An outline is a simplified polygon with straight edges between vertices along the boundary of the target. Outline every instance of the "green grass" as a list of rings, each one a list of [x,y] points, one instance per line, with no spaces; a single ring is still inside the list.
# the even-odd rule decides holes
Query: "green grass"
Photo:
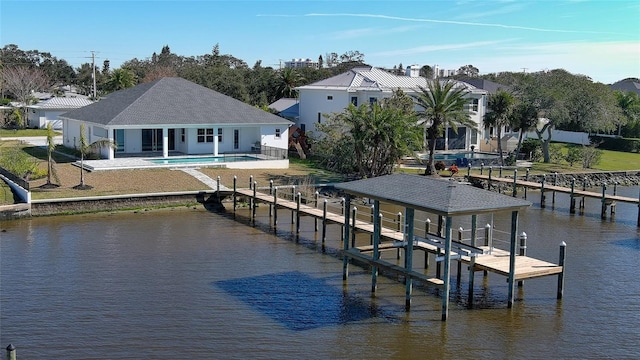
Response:
[[[7,129],[0,129],[0,137],[20,137],[43,136],[47,136],[47,129],[21,129],[17,130]],[[61,132],[55,131],[55,135],[61,135]]]
[[[7,205],[12,204],[14,203],[14,199],[13,194],[11,189],[4,181],[0,181],[0,205]]]

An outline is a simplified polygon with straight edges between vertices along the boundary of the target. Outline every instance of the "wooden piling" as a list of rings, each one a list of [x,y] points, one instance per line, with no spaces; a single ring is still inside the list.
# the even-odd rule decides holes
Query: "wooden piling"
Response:
[[[235,215],[235,213],[237,205],[237,197],[236,193],[237,187],[237,176],[234,175],[233,180],[233,210]]]
[[[300,214],[301,196],[302,196],[300,192],[297,193],[296,202],[296,234],[299,234],[300,230]]]
[[[554,178],[553,185],[554,187],[557,186],[558,174],[557,172],[554,172]],[[555,204],[556,191],[554,189],[552,192],[552,206],[556,205]]]
[[[430,219],[426,219],[425,224],[425,232],[424,237],[427,238],[431,231],[431,221]],[[425,270],[428,269],[429,265],[429,252],[425,251],[424,254],[424,264]]]
[[[441,320],[446,321],[448,314],[449,297],[450,289],[450,270],[451,248],[451,237],[452,217],[448,216],[446,217],[445,234],[445,243],[444,266],[444,270],[442,304],[442,313]]]
[[[273,180],[270,180],[269,183],[269,195],[272,195],[273,193],[273,186],[274,188]],[[273,206],[270,202],[269,204],[269,217],[271,217],[273,212]]]
[[[319,192],[317,191],[315,191],[314,196],[314,206],[317,210],[318,206]],[[318,230],[318,218],[314,217],[314,231],[317,232]]]
[[[512,196],[515,197],[517,196],[517,169],[514,169],[513,181],[513,185]]]
[[[251,208],[252,218],[255,224],[256,213],[257,203],[257,189],[256,191],[257,186],[257,182],[254,181],[253,186],[253,199]]]
[[[601,219],[606,219],[607,200],[606,199],[606,186],[607,186],[606,182],[603,182],[602,187],[601,209]]]
[[[379,200],[374,200],[373,209],[372,219],[373,223],[373,260],[376,261],[380,258],[379,246],[381,235],[381,225],[382,215],[379,210]],[[372,283],[371,292],[374,293],[376,292],[377,288],[378,266],[376,266],[374,261],[372,265]]]
[[[527,167],[525,177],[525,181],[528,181],[529,179],[529,175],[530,169],[528,168]],[[524,190],[524,198],[526,201],[527,197],[527,188],[525,185]]]
[[[406,246],[405,250],[406,266],[406,272],[411,274],[412,270],[413,252],[414,228],[414,217],[415,209],[407,207],[405,210],[405,217],[407,226],[406,231]],[[405,279],[406,286],[405,289],[405,309],[409,310],[411,305],[412,283],[412,277],[408,276]]]
[[[351,233],[351,240],[352,244],[351,245],[352,248],[355,247],[356,235],[356,223],[357,211],[357,207],[353,207],[352,210],[352,221],[351,228],[352,226]]]
[[[296,187],[294,184],[292,187],[291,200],[294,201],[295,201],[296,195]],[[291,212],[291,223],[293,224],[295,220],[294,215],[295,217],[295,212],[293,209]]]
[[[546,178],[544,174],[543,173],[541,183],[541,187],[540,204],[541,208],[545,208],[545,182]]]
[[[342,228],[344,229],[343,234],[343,280],[348,280],[348,258],[345,253],[349,250],[349,234],[350,212],[344,209],[350,209],[351,200],[351,196],[347,196],[344,200],[344,206],[343,210],[344,214],[344,224]]]
[[[565,266],[566,248],[566,244],[563,240],[560,245],[559,258],[559,265],[562,266],[562,271],[558,275],[557,298],[558,299],[562,299],[563,295],[564,281]]]
[[[462,267],[462,263],[461,259],[458,259],[457,264],[457,274],[456,278],[457,282],[457,285],[460,286],[461,277]],[[462,242],[463,236],[463,228],[461,227],[459,227],[458,232],[458,241],[461,242]]]
[[[575,178],[572,178],[571,181],[570,201],[570,212],[571,214],[575,213]]]
[[[16,360],[16,349],[14,345],[13,344],[9,344],[6,348],[6,359],[9,360]]]
[[[515,274],[516,240],[517,233],[518,215],[518,211],[512,211],[510,236],[509,265],[508,288],[508,308],[512,308],[514,303],[515,289]]]
[[[397,227],[397,232],[401,232],[402,231],[401,222],[402,216],[402,212],[398,212],[397,215],[396,221]],[[400,259],[400,248],[398,248],[397,251],[397,259]]]
[[[523,231],[519,236],[520,243],[519,250],[519,256],[526,256],[526,251],[527,245],[526,247],[527,238],[527,234]],[[521,280],[517,283],[518,287],[523,287],[523,281]]]
[[[277,195],[278,187],[274,187],[273,192],[273,227],[275,228],[277,225]]]
[[[220,187],[221,177],[219,176],[217,176],[216,191],[218,203],[221,203]]]
[[[322,244],[324,245],[326,241],[326,235],[327,215],[327,199],[324,199],[323,204],[323,209],[322,228]]]

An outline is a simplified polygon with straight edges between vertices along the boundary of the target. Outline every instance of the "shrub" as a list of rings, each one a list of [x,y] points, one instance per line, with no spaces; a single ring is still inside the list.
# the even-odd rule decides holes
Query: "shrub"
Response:
[[[583,153],[582,164],[583,162],[583,168],[590,168],[595,165],[599,163],[603,155],[603,151],[594,147],[588,146],[590,147],[583,147],[582,151]]]
[[[572,166],[583,159],[583,152],[582,148],[576,147],[569,147],[568,152],[564,159],[568,162],[570,166]]]
[[[522,143],[521,148],[519,152],[525,154],[525,158],[529,159],[533,161],[539,161],[542,155],[542,141],[538,139],[525,139]],[[539,158],[536,159],[536,154],[539,154]]]

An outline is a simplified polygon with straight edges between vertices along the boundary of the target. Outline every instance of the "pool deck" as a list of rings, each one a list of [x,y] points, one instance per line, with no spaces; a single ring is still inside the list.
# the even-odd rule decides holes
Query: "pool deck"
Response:
[[[244,168],[242,164],[251,164],[262,163],[267,164],[267,162],[278,161],[261,154],[240,153],[238,154],[233,154],[233,157],[244,156],[248,156],[254,158],[253,160],[243,161],[230,161],[226,162],[222,161],[217,162],[207,161],[212,155],[202,155],[203,161],[201,162],[191,160],[200,156],[195,155],[171,156],[167,158],[146,156],[146,157],[137,156],[129,157],[119,157],[109,160],[104,159],[94,160],[84,160],[83,165],[84,169],[88,171],[122,170],[131,169],[156,169],[167,168],[171,169],[212,167],[213,168],[228,168],[230,164],[233,164],[233,168]],[[181,158],[190,158],[189,162],[181,163],[160,164],[154,163],[149,160],[176,160]],[[73,164],[80,166],[79,160]],[[255,166],[249,166],[246,168],[255,168]]]

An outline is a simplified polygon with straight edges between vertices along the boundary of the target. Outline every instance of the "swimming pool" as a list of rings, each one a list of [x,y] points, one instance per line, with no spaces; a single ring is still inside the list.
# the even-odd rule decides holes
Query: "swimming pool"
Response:
[[[219,163],[228,162],[251,161],[255,161],[259,159],[253,156],[241,155],[233,155],[229,156],[212,156],[190,157],[177,157],[157,159],[145,159],[154,164],[163,164],[167,165],[174,164],[196,164]]]

